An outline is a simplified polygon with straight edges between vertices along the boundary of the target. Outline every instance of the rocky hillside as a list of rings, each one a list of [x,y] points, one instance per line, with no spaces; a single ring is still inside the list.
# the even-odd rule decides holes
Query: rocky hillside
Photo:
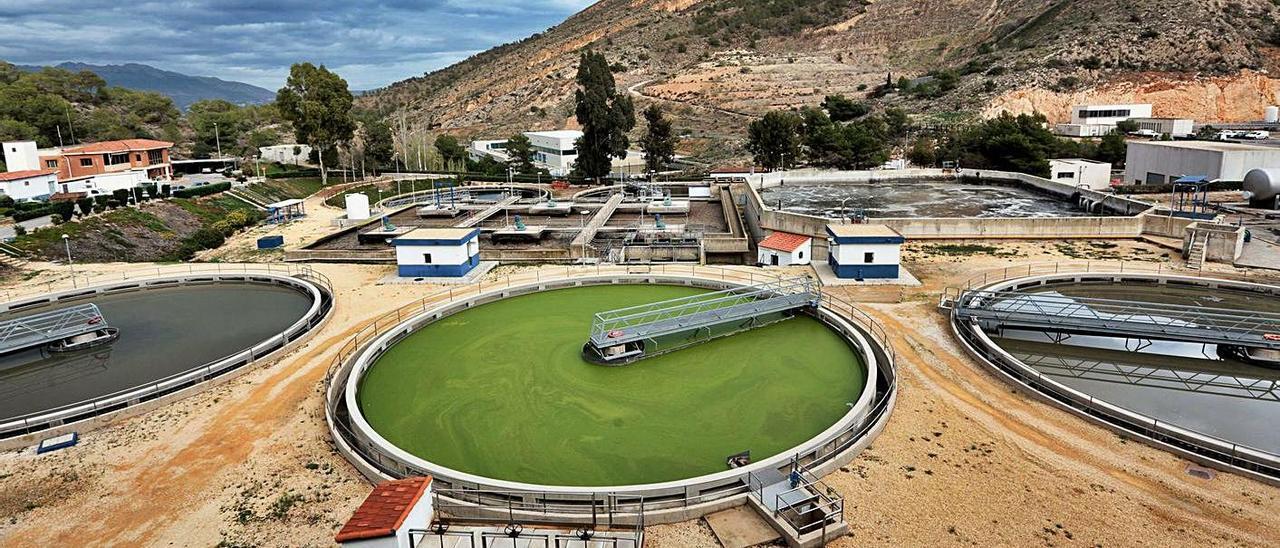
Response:
[[[571,127],[573,79],[577,52],[588,46],[602,51],[617,64],[618,81],[646,101],[663,102],[676,112],[679,128],[692,136],[684,151],[712,158],[741,139],[743,121],[766,110],[818,103],[824,95],[839,93],[903,105],[915,113],[948,117],[956,113],[1039,110],[1059,119],[1071,102],[1090,97],[1149,97],[1171,102],[1161,113],[1195,116],[1203,120],[1257,118],[1263,106],[1280,100],[1271,77],[1280,58],[1277,4],[1267,0],[717,0],[602,0],[547,32],[476,55],[462,63],[370,93],[362,100],[368,105],[405,113],[409,124],[472,136],[504,136],[517,129]],[[905,76],[915,82],[911,93],[874,94],[879,84]],[[1209,88],[1222,90],[1213,100],[1195,100]]]

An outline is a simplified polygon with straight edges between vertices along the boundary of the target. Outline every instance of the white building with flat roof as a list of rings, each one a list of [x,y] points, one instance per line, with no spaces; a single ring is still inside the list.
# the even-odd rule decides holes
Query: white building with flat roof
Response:
[[[553,176],[566,176],[573,170],[578,154],[576,142],[584,134],[577,130],[553,130],[551,131],[535,131],[523,133],[530,141],[534,151],[534,162],[536,166],[547,170]],[[506,150],[507,140],[475,140],[470,145],[468,151],[472,159],[477,160],[487,156],[501,162],[508,162],[512,159]],[[626,157],[612,160],[612,169],[615,174],[625,174],[642,175],[644,162],[642,153],[635,151],[627,151]]]
[[[1280,148],[1227,142],[1205,141],[1132,141],[1128,143],[1124,184],[1164,185],[1184,176],[1203,176],[1211,180],[1242,181],[1247,172],[1256,168],[1280,167]]]
[[[295,165],[306,164],[309,160],[312,150],[312,146],[301,144],[282,144],[270,146],[259,147],[259,158],[264,161]]]
[[[1148,130],[1163,135],[1169,135],[1173,137],[1186,137],[1194,134],[1194,120],[1189,119],[1169,118],[1136,117],[1129,120],[1137,125],[1138,130]]]
[[[905,240],[903,236],[894,229],[882,224],[828,224],[827,228],[829,252],[828,263],[838,278],[845,279],[894,279],[899,278],[901,247]]]
[[[1087,188],[1091,190],[1105,190],[1109,188],[1111,183],[1111,164],[1087,159],[1071,158],[1073,159],[1049,159],[1050,179],[1056,182],[1073,186]]]
[[[480,229],[464,228],[416,228],[395,238],[391,242],[395,249],[399,277],[463,277],[479,264],[479,241]]]
[[[1105,105],[1076,105],[1072,107],[1071,121],[1067,123],[1054,125],[1054,131],[1058,134],[1075,137],[1096,137],[1106,135],[1115,129],[1118,122],[1136,118],[1150,118],[1152,114],[1152,104],[1107,104]]]
[[[46,200],[53,194],[58,193],[56,170],[47,169],[43,170],[29,170],[11,171],[0,174],[0,195],[8,196],[16,201]]]

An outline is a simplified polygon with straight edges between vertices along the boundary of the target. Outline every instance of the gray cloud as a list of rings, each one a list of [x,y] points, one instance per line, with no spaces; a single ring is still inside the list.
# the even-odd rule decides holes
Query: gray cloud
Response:
[[[354,89],[371,89],[448,65],[474,53],[546,29],[589,4],[593,0],[489,0],[483,3],[464,0],[391,0],[369,4],[325,0],[194,0],[125,2],[97,0],[0,1],[0,59],[19,64],[53,64],[70,60],[95,64],[141,63],[179,72],[239,80],[274,89],[281,85],[292,63],[302,61],[324,64],[343,75]]]

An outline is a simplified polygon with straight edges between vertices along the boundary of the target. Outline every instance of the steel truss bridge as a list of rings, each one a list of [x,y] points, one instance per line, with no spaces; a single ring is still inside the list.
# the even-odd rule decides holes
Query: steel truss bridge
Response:
[[[694,343],[701,342],[771,323],[767,317],[799,308],[817,306],[820,296],[815,283],[809,277],[797,277],[751,286],[724,290],[602,312],[595,314],[588,344],[604,357],[603,349],[643,343],[664,336],[682,333],[701,335]],[[657,354],[638,349],[604,359],[608,361],[649,357]],[[736,327],[723,332],[715,332],[713,326],[733,325]]]
[[[6,353],[54,342],[109,327],[96,304],[88,303],[24,316],[0,322],[0,354]]]
[[[1146,340],[1167,340],[1274,350],[1280,350],[1280,314],[1257,311],[1108,299],[1072,297],[1055,294],[1031,294],[1014,291],[963,290],[954,301],[955,312],[958,318],[976,322],[985,329],[991,331],[1008,328],[1034,330],[1066,334],[1090,334]]]

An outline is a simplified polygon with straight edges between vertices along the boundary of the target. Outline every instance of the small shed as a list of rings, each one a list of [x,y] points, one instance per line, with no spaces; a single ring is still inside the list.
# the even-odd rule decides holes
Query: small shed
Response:
[[[305,216],[305,204],[303,200],[299,199],[289,199],[266,205],[268,215],[267,222],[272,223],[284,223]]]
[[[463,277],[479,264],[479,242],[480,228],[416,228],[393,239],[391,243],[395,248],[399,277]]]
[[[905,240],[902,235],[890,227],[880,224],[829,224],[826,229],[828,234],[829,254],[828,262],[838,278],[847,279],[894,279],[899,278],[901,247]]]
[[[389,481],[378,484],[334,538],[345,548],[410,548],[414,545],[409,534],[410,529],[423,530],[429,526],[433,512],[430,490],[432,478],[428,476]]]
[[[812,237],[780,231],[776,231],[757,244],[758,252],[758,264],[776,266],[794,266],[809,265],[811,261],[812,249]]]

